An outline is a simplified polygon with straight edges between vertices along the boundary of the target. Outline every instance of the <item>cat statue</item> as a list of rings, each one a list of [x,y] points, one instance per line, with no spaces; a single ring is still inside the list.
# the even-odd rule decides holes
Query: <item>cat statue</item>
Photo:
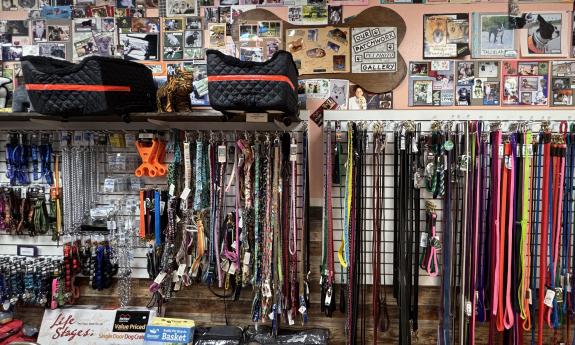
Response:
[[[5,86],[12,83],[12,79],[4,77],[0,77],[0,108],[6,108],[6,107],[8,103],[9,89]]]

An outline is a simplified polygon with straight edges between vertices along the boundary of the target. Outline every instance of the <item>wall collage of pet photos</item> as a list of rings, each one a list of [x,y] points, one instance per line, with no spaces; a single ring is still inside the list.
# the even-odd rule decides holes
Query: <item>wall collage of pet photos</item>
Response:
[[[2,0],[0,15],[0,39],[2,67],[0,82],[0,111],[10,111],[11,101],[23,83],[19,58],[27,55],[51,57],[76,62],[91,56],[109,56],[142,63],[149,67],[159,84],[181,71],[193,73],[193,92],[189,95],[193,107],[209,107],[205,49],[216,49],[245,61],[265,62],[279,50],[290,51],[302,77],[298,85],[300,108],[305,109],[309,99],[321,107],[312,109],[312,114],[323,114],[324,109],[380,110],[394,108],[393,92],[371,93],[366,88],[348,81],[345,76],[350,73],[398,72],[398,30],[394,27],[348,27],[344,12],[347,6],[366,7],[374,5],[373,0],[241,0]],[[572,11],[528,13],[524,28],[518,29],[511,24],[507,13],[456,13],[424,14],[421,38],[422,59],[407,62],[407,105],[411,107],[462,106],[575,106],[575,62],[567,59],[575,56],[575,34]],[[280,16],[283,20],[246,20],[233,24],[242,13],[262,6]],[[426,3],[475,2],[488,0],[427,0]],[[423,3],[416,0],[380,0],[381,4],[396,3]],[[322,78],[322,74],[330,74],[330,79]]]

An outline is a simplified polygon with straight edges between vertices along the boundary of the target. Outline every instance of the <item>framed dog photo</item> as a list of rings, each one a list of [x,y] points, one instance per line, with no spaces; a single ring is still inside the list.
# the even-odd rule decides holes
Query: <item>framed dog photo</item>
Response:
[[[137,34],[134,33],[130,34],[119,34],[119,43],[122,48],[122,54],[125,60],[158,60],[158,48],[159,44],[158,39],[158,35],[154,34]]]
[[[567,20],[568,16],[567,12],[557,12],[555,13],[539,13],[529,14],[526,18],[527,22],[523,29],[519,30],[519,38],[522,57],[544,57],[548,58],[559,57],[566,57],[569,53],[569,33]]]
[[[423,25],[424,29],[423,46],[423,57],[427,59],[440,58],[460,58],[470,54],[469,45],[469,14],[465,13],[459,13],[457,14],[430,14],[424,15],[424,21]]]
[[[550,105],[556,107],[567,106],[571,106],[575,105],[573,95],[573,91],[575,87],[575,61],[552,61],[551,84],[551,89],[552,95]]]
[[[508,14],[484,13],[473,13],[472,20],[473,25],[471,39],[472,58],[517,58],[518,54],[515,37],[515,32],[510,26]]]
[[[179,60],[183,59],[183,32],[164,32],[163,49],[163,60]]]
[[[196,0],[166,0],[166,16],[198,16],[197,8],[197,4]]]

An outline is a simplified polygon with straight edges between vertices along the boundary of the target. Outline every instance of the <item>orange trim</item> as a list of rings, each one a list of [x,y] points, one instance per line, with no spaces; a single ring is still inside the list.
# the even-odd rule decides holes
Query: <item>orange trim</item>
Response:
[[[275,81],[288,83],[293,90],[295,90],[295,87],[292,82],[287,76],[279,75],[218,75],[216,76],[208,76],[208,82],[219,81],[234,81],[238,80],[257,81],[261,80],[270,81]]]
[[[77,91],[100,92],[131,92],[131,86],[99,85],[72,84],[26,84],[26,89],[30,91],[42,91],[46,90],[55,91]]]

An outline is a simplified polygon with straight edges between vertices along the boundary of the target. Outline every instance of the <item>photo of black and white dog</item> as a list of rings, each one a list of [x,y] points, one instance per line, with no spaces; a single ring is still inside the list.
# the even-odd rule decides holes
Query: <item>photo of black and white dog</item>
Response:
[[[503,24],[499,24],[494,26],[489,29],[489,36],[488,41],[493,43],[497,43],[498,39],[500,44],[504,44],[503,43],[504,32],[505,28]]]
[[[550,13],[548,14],[529,14],[525,15],[526,22],[525,27],[527,31],[526,37],[522,37],[522,40],[526,40],[527,49],[529,54],[562,54],[561,39],[562,15],[561,13]]]

